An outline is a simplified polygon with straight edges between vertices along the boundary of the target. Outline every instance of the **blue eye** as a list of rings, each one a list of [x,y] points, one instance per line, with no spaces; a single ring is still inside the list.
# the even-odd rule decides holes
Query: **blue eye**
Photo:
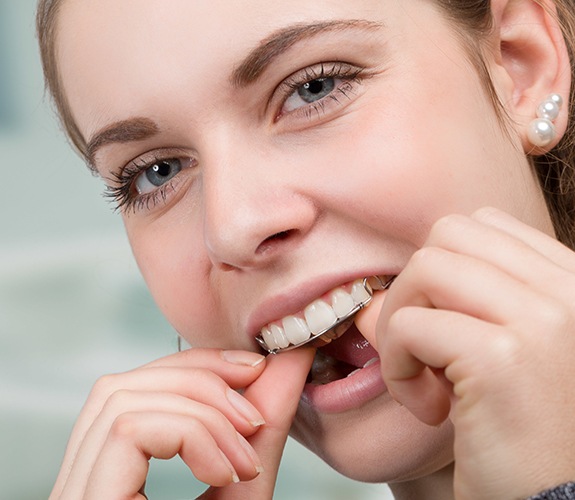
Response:
[[[115,210],[120,210],[124,213],[153,210],[158,203],[167,204],[173,194],[186,184],[181,182],[194,177],[187,174],[193,174],[198,163],[195,159],[195,155],[188,150],[176,148],[165,148],[161,151],[151,151],[132,161],[116,171],[112,170],[106,188],[105,196],[115,202]]]
[[[135,187],[139,195],[142,194],[148,193],[154,190],[168,182],[182,170],[182,161],[179,159],[169,159],[159,161],[148,167],[135,179]]]
[[[284,107],[285,111],[289,112],[307,105],[315,103],[330,95],[338,86],[338,79],[331,77],[324,78],[318,78],[307,82],[300,86],[286,99]]]

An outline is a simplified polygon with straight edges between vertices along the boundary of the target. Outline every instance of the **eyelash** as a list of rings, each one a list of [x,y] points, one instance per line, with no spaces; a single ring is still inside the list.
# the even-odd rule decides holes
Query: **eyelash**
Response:
[[[119,212],[126,213],[130,212],[135,213],[141,210],[149,211],[155,207],[159,202],[166,202],[169,195],[169,191],[174,191],[179,180],[177,175],[158,188],[148,193],[139,194],[135,193],[135,182],[138,176],[142,174],[154,165],[158,163],[175,159],[174,155],[163,156],[154,154],[150,157],[137,159],[131,162],[118,172],[113,172],[111,182],[105,187],[104,197],[110,200],[114,205],[114,211]]]
[[[276,116],[275,121],[281,120],[283,116],[293,115],[296,119],[299,114],[310,120],[325,113],[326,100],[331,100],[339,104],[339,96],[349,97],[349,93],[353,92],[356,85],[370,75],[365,75],[365,69],[347,63],[337,62],[324,62],[308,67],[282,81],[277,90],[281,93],[280,110]],[[175,191],[180,175],[178,174],[161,186],[151,192],[141,194],[135,193],[135,180],[155,164],[161,162],[177,159],[173,156],[153,154],[145,158],[140,158],[131,162],[119,171],[112,173],[112,178],[105,190],[104,197],[114,203],[114,211],[125,213],[131,212],[135,213],[142,210],[149,211],[162,202],[166,202],[170,191]],[[281,111],[285,105],[288,98],[305,84],[318,80],[336,78],[345,82],[337,87],[329,94],[317,101],[285,113]]]
[[[294,114],[296,115],[303,114],[305,118],[311,119],[315,116],[320,116],[325,112],[326,100],[331,100],[339,104],[339,97],[344,97],[349,98],[349,94],[354,91],[356,85],[361,83],[368,76],[365,69],[340,61],[333,62],[322,62],[317,65],[308,67],[293,75],[280,84],[279,90],[282,94],[281,107],[283,107],[290,96],[304,85],[311,82],[324,79],[337,78],[344,82],[331,93],[315,102],[284,114],[280,111],[276,116],[275,121],[280,120],[284,115]]]

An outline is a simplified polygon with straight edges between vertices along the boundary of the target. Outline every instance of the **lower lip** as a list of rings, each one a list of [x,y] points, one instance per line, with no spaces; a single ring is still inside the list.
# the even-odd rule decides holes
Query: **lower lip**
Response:
[[[323,385],[306,384],[302,396],[302,402],[323,413],[340,413],[358,408],[387,391],[384,381],[381,377],[380,362],[378,361],[346,378]]]

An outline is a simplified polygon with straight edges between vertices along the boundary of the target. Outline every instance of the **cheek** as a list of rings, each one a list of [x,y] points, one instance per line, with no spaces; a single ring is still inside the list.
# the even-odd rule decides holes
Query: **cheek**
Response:
[[[379,112],[365,110],[343,129],[340,134],[326,139],[326,147],[319,148],[316,143],[313,152],[309,151],[309,158],[300,160],[311,165],[307,172],[314,172],[315,182],[321,184],[322,205],[332,213],[339,213],[378,233],[420,246],[423,242],[432,223],[443,215],[462,207],[464,182],[467,174],[455,168],[460,163],[444,140],[442,146],[429,139],[428,130],[402,117],[394,118]],[[317,165],[329,165],[330,169],[318,169]]]
[[[528,167],[521,152],[502,140],[503,135],[495,117],[484,111],[489,108],[485,101],[475,96],[460,96],[461,101],[467,100],[467,108],[440,113],[453,100],[438,98],[432,105],[421,99],[411,105],[391,106],[388,98],[378,106],[376,101],[358,113],[339,140],[331,140],[328,162],[337,166],[337,175],[333,175],[326,186],[336,194],[339,204],[354,212],[367,225],[380,232],[420,245],[424,242],[430,227],[438,218],[451,213],[471,213],[478,208],[489,205],[513,211],[518,200],[524,200],[525,187],[529,185]]]
[[[222,331],[223,327],[213,319],[220,316],[215,313],[217,307],[210,286],[209,263],[203,247],[198,244],[203,240],[196,238],[192,223],[177,225],[161,218],[145,226],[127,223],[127,233],[138,265],[156,303],[173,327],[191,343],[208,347],[212,344],[222,345],[222,341],[213,334],[214,330]]]

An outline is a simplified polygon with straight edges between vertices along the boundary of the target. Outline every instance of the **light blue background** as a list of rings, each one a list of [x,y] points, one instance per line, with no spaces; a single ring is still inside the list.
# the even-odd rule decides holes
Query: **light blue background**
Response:
[[[34,0],[0,0],[0,271],[0,500],[33,500],[47,498],[58,469],[74,421],[94,381],[104,373],[124,371],[174,351],[176,347],[175,335],[156,309],[133,263],[120,219],[101,197],[102,183],[91,175],[66,143],[44,94],[34,31]],[[290,441],[282,467],[276,497],[280,499],[364,499],[389,498],[387,487],[359,484],[341,477],[297,444]],[[167,462],[154,462],[148,488],[151,499],[192,498],[204,490],[178,459]]]

